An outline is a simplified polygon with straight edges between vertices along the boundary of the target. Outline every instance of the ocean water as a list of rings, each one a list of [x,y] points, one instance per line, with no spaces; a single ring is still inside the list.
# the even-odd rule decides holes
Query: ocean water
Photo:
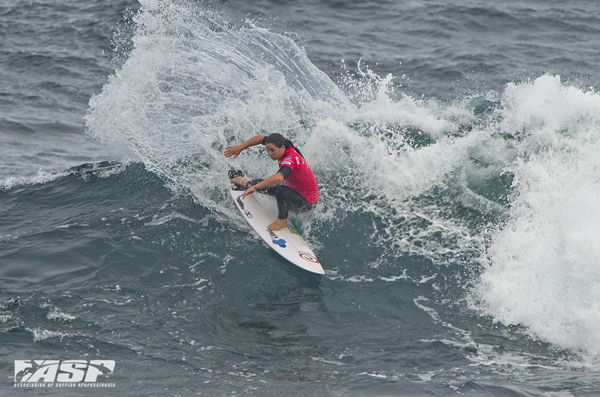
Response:
[[[600,5],[592,1],[508,1],[498,4],[482,1],[203,1],[181,0],[99,1],[9,1],[0,4],[0,290],[0,395],[74,395],[173,396],[589,396],[600,395],[600,99],[599,88]],[[251,148],[234,160],[222,157],[224,148],[259,133],[282,132],[301,149],[321,184],[321,201],[312,213],[301,217],[304,233],[327,273],[321,277],[287,263],[253,234],[228,197],[226,172],[230,165],[262,178],[277,169],[261,148]],[[48,372],[34,385],[22,385],[14,367],[23,360],[111,360],[115,365],[110,374],[87,386],[81,382],[61,384]]]

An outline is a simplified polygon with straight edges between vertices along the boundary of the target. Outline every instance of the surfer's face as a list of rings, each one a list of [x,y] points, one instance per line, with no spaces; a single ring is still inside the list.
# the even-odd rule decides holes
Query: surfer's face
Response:
[[[266,143],[266,148],[271,159],[275,160],[279,160],[283,155],[286,149],[285,146],[279,147],[272,143]]]

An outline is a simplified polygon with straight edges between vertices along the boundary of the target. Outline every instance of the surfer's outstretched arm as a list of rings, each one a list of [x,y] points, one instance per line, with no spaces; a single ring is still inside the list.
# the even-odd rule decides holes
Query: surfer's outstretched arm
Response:
[[[244,150],[252,146],[262,144],[265,135],[257,135],[253,137],[240,144],[226,147],[224,152],[224,156],[227,157],[233,156],[234,159]]]
[[[260,189],[263,189],[268,187],[277,185],[282,182],[283,182],[284,178],[279,172],[263,180],[247,189],[242,195],[243,200],[247,195],[255,192]]]

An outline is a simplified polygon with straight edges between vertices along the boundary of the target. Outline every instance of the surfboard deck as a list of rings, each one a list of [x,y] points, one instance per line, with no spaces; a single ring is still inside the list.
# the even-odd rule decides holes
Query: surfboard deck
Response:
[[[318,274],[325,274],[325,273],[318,259],[301,235],[294,223],[288,219],[288,227],[278,231],[273,231],[266,229],[276,218],[272,210],[266,209],[265,200],[268,197],[253,197],[259,193],[251,194],[242,200],[240,197],[244,192],[231,187],[230,192],[236,206],[244,218],[269,247],[293,264],[307,271]],[[269,206],[276,210],[276,204],[272,198],[272,202]]]

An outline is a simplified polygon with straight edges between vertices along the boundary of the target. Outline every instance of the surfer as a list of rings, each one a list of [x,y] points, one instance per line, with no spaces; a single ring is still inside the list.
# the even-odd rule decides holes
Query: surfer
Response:
[[[276,231],[287,227],[287,218],[290,210],[297,212],[304,212],[313,208],[319,197],[316,179],[311,169],[300,152],[289,139],[278,133],[267,135],[257,135],[238,145],[226,147],[224,154],[225,157],[233,156],[234,160],[244,149],[261,144],[265,145],[269,156],[279,164],[279,171],[266,179],[251,179],[243,175],[241,171],[232,169],[228,172],[231,182],[245,189],[242,199],[256,191],[276,197],[279,218],[267,227],[271,230]]]

